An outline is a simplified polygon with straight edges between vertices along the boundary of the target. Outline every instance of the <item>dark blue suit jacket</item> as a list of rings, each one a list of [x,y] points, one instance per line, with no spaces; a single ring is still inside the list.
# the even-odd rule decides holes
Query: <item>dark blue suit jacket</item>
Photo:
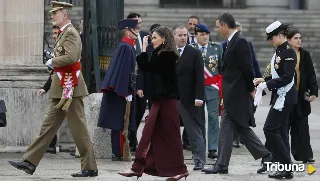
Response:
[[[259,64],[256,58],[253,46],[251,42],[252,41],[249,41],[247,40],[249,44],[250,48],[250,53],[253,65],[254,72],[255,74],[255,78],[261,78],[262,76],[260,70]],[[224,42],[220,44],[222,45],[224,52],[226,48],[227,41]]]

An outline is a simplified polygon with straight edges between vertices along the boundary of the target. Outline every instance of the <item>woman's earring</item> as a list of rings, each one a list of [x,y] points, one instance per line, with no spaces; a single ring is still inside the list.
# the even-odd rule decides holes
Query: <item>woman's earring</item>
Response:
[[[161,43],[164,44],[166,42]]]

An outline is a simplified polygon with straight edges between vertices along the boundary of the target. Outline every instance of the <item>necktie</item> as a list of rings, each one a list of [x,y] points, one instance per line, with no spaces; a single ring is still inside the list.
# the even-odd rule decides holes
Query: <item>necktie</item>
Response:
[[[203,46],[201,49],[203,60],[205,57],[205,48],[207,48]]]
[[[136,42],[136,52],[138,56],[141,52],[141,48],[140,45],[139,41],[140,42],[139,40],[140,36],[138,36],[138,38]]]
[[[61,32],[62,33],[61,29],[59,29],[58,34],[58,36]]]
[[[194,44],[195,44],[194,35],[191,35],[191,43]]]
[[[181,56],[182,49],[179,48],[178,50],[179,52],[179,56]]]

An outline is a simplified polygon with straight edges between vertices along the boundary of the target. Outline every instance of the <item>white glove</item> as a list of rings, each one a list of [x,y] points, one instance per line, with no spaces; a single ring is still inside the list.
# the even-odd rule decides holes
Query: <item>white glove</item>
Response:
[[[257,87],[257,89],[260,89],[262,91],[267,88],[266,82],[262,82],[264,83],[260,83]]]
[[[263,90],[262,90],[259,88],[258,88],[255,94],[254,101],[254,105],[257,106],[262,104],[262,94]]]
[[[126,101],[131,102],[132,100],[132,95],[130,95],[126,97]]]
[[[45,65],[53,69],[52,64],[52,59],[49,59],[46,63]]]

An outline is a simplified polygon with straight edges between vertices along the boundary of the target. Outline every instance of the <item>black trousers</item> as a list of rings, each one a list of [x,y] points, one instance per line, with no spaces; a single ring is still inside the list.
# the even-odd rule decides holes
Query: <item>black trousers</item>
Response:
[[[50,148],[55,148],[56,147],[57,139],[57,135],[55,135],[53,139],[49,145]]]
[[[308,121],[308,116],[300,116],[296,115],[296,113],[295,108],[290,115],[289,120],[289,124],[287,132],[289,133],[290,130],[291,140],[291,152],[293,156],[296,161],[304,161],[313,158],[313,153],[312,148],[310,142],[310,137]]]
[[[147,99],[145,97],[141,98],[138,96],[136,96],[136,113],[135,117],[136,123],[136,130],[134,131],[130,131],[129,136],[129,144],[131,148],[136,148],[138,144],[137,135],[137,131],[142,119],[145,112],[146,108]],[[150,110],[151,106],[151,104],[149,107]]]
[[[123,153],[123,148],[124,142],[122,132],[123,131],[111,130],[111,136],[112,152],[113,156],[120,157],[122,157]]]
[[[234,128],[234,141],[238,143],[240,143],[240,139],[239,135]],[[256,111],[257,106],[254,106],[253,104],[253,113],[257,112]]]
[[[288,131],[287,130],[288,126],[289,116],[293,109],[294,105],[289,104],[285,104],[283,110],[279,111],[273,108],[273,104],[271,107],[266,120],[263,130],[266,138],[266,142],[265,145],[267,148],[272,154],[275,162],[279,162],[283,164],[287,164],[291,163],[290,150]]]

